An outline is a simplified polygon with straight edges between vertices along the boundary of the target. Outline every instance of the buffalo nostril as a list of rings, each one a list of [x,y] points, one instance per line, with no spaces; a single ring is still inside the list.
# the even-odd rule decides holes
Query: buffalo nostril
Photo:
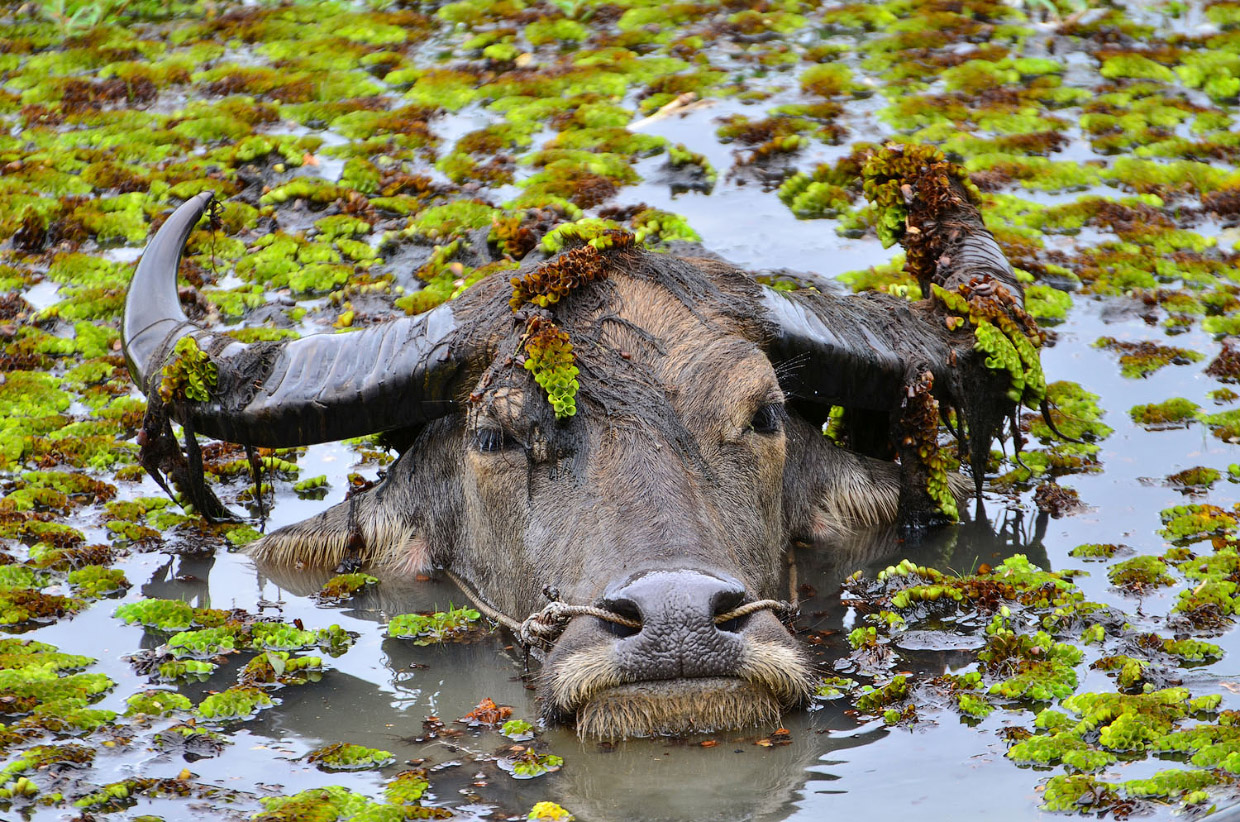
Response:
[[[739,632],[747,621],[748,615],[720,620],[741,605],[745,598],[745,593],[741,590],[730,589],[718,592],[712,599],[711,605],[713,617],[718,631]]]
[[[637,604],[628,599],[606,599],[601,604],[604,609],[629,622],[638,623],[635,626],[600,618],[600,622],[606,631],[621,639],[635,635],[641,630],[642,616]]]

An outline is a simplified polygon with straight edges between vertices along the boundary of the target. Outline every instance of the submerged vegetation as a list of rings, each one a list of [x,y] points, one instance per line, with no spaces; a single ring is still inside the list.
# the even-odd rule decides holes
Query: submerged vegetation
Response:
[[[1068,329],[1095,297],[1140,322],[1081,342],[1143,394],[1103,410],[1091,375],[1040,371],[1038,354],[1072,342],[976,312],[957,292],[929,288],[932,259],[920,250],[842,276],[849,288],[939,300],[1009,377],[1014,401],[1050,414],[1018,413],[1011,435],[991,457],[995,491],[1061,516],[1072,477],[1103,472],[1103,444],[1118,426],[1130,437],[1196,435],[1212,450],[1240,442],[1240,336],[1239,5],[1229,0],[1142,3],[757,0],[687,4],[473,0],[440,3],[43,0],[6,6],[0,24],[0,532],[0,815],[145,813],[154,803],[170,819],[202,802],[265,820],[442,818],[454,794],[432,788],[450,775],[391,761],[400,755],[336,739],[299,753],[321,781],[270,796],[255,777],[234,790],[179,767],[117,778],[114,757],[226,758],[237,735],[315,693],[356,639],[340,611],[364,610],[379,581],[349,568],[308,591],[317,618],[292,618],[220,592],[192,601],[195,579],[150,578],[147,552],[209,557],[257,539],[259,522],[212,522],[163,496],[138,463],[146,404],[129,379],[117,329],[137,250],[178,202],[211,189],[223,206],[189,235],[178,296],[190,317],[255,342],[350,330],[445,303],[488,274],[513,278],[513,308],[546,310],[579,282],[601,277],[608,248],[635,242],[660,251],[722,237],[740,251],[769,242],[744,211],[873,250],[921,229],[906,181],[937,169],[978,205],[1026,289],[1025,310],[1045,328]],[[1196,454],[1147,478],[1176,498],[1147,523],[1111,523],[1059,551],[1095,572],[1053,571],[1033,551],[959,573],[908,561],[845,586],[859,623],[820,647],[847,675],[824,678],[814,705],[902,728],[954,720],[998,734],[1048,811],[1125,815],[1158,806],[1206,808],[1234,797],[1240,766],[1239,707],[1212,672],[1240,610],[1240,515],[1234,500],[1240,457],[1212,465]],[[348,444],[355,463],[328,478],[306,449],[256,449],[257,485],[244,449],[210,442],[200,454],[212,490],[238,509],[362,484],[391,457],[367,439]],[[487,699],[455,729],[427,716],[421,741],[462,733],[502,750],[476,758],[538,788],[508,818],[573,819],[558,803],[571,762],[546,749],[541,729]],[[573,415],[578,384],[572,344],[549,318],[531,317],[521,355],[559,417]],[[390,617],[385,648],[486,640],[489,627],[472,608]],[[186,337],[153,388],[165,403],[209,399],[218,377],[208,355]],[[900,643],[921,631],[969,640],[946,674],[925,676]],[[921,399],[932,424],[922,445],[942,511],[955,511],[945,472],[964,456],[933,437],[941,413],[927,390]],[[731,196],[726,230],[708,224],[697,198]],[[1201,376],[1201,395],[1160,394],[1179,371]],[[531,254],[556,260],[520,278],[507,273]],[[133,677],[99,662],[128,653]],[[804,278],[769,272],[775,287],[799,287]],[[763,250],[759,268],[783,265],[779,248]]]

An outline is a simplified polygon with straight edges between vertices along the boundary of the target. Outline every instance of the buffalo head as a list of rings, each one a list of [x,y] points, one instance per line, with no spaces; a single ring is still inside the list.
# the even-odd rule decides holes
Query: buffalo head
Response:
[[[932,306],[882,296],[836,298],[814,293],[783,295],[719,261],[646,253],[621,234],[572,248],[508,277],[491,277],[425,314],[344,334],[312,336],[286,343],[245,345],[188,323],[178,304],[175,275],[184,240],[211,200],[208,193],[189,200],[160,228],[139,265],[126,305],[123,340],[132,375],[149,393],[183,337],[193,337],[219,374],[207,400],[174,397],[167,410],[189,429],[234,442],[277,448],[387,431],[403,452],[380,485],[303,522],[275,531],[251,549],[262,562],[334,566],[351,557],[400,575],[431,568],[449,569],[495,611],[521,621],[555,599],[570,606],[558,637],[546,635],[539,693],[548,716],[576,722],[582,734],[613,737],[736,727],[774,719],[811,692],[813,672],[781,618],[779,602],[790,599],[785,562],[790,541],[829,543],[834,534],[897,520],[925,524],[934,512],[901,426],[918,395],[965,409],[974,437],[990,440],[982,386],[995,380],[973,352],[971,336],[957,339]],[[1011,270],[974,213],[950,249],[958,269],[1011,283]],[[840,447],[821,433],[832,405],[854,414],[857,451]],[[949,485],[958,498],[967,484],[955,476]],[[552,378],[535,382],[540,367]]]

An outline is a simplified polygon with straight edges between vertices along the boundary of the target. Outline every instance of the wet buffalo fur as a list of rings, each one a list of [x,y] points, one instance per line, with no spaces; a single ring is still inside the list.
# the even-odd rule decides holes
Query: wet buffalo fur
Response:
[[[793,539],[828,544],[846,532],[895,521],[901,480],[896,465],[840,448],[820,433],[821,421],[780,388],[779,368],[764,352],[772,330],[763,326],[758,284],[725,264],[626,250],[608,254],[609,278],[582,286],[547,311],[528,306],[513,314],[507,305],[511,287],[504,276],[484,280],[456,301],[455,314],[464,327],[457,353],[466,364],[454,389],[460,412],[397,436],[407,447],[381,484],[303,522],[280,529],[252,546],[251,553],[265,564],[332,566],[353,558],[400,575],[445,566],[471,582],[495,608],[519,620],[545,605],[544,588],[553,585],[567,603],[596,603],[607,586],[649,568],[688,568],[729,575],[743,583],[750,598],[786,599],[784,554]],[[550,714],[576,716],[582,732],[607,737],[762,723],[807,695],[812,673],[796,643],[769,613],[739,630],[751,650],[731,677],[657,685],[635,683],[607,649],[615,636],[578,618],[545,666],[540,693]],[[546,314],[569,333],[580,372],[576,416],[558,422],[542,391],[522,366],[522,334],[529,311]],[[970,484],[959,477],[952,486],[962,498]]]

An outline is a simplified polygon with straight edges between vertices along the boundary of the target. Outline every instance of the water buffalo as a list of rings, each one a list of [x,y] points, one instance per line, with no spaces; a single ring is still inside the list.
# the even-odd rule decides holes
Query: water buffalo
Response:
[[[156,233],[138,267],[126,303],[122,338],[131,373],[151,398],[143,463],[166,470],[179,456],[153,445],[171,432],[156,386],[193,338],[215,374],[206,399],[172,392],[165,412],[196,433],[254,446],[283,448],[388,431],[403,451],[379,485],[303,522],[276,530],[251,549],[262,562],[330,566],[355,558],[396,575],[437,568],[450,570],[494,611],[521,622],[528,613],[559,619],[556,633],[525,637],[546,644],[538,691],[547,716],[575,723],[582,734],[611,738],[741,726],[773,720],[809,695],[815,675],[782,619],[780,601],[788,598],[785,558],[793,540],[828,545],[835,534],[898,520],[916,528],[943,518],[945,486],[960,500],[971,484],[956,475],[934,491],[940,406],[957,410],[956,430],[968,429],[974,456],[987,454],[994,430],[1012,410],[1008,381],[940,303],[877,295],[836,297],[812,291],[779,293],[717,259],[648,253],[621,232],[568,242],[558,255],[476,283],[457,299],[425,313],[347,333],[247,345],[190,323],[181,309],[175,282],[182,247],[212,198],[204,193],[185,202]],[[974,207],[959,197],[918,233],[936,237],[937,282],[980,298],[1006,293],[1010,309],[1022,296],[1011,269]],[[832,407],[847,409],[852,448],[843,447],[822,433]],[[560,373],[542,387],[534,378],[558,358]],[[569,608],[548,616],[548,594]]]

